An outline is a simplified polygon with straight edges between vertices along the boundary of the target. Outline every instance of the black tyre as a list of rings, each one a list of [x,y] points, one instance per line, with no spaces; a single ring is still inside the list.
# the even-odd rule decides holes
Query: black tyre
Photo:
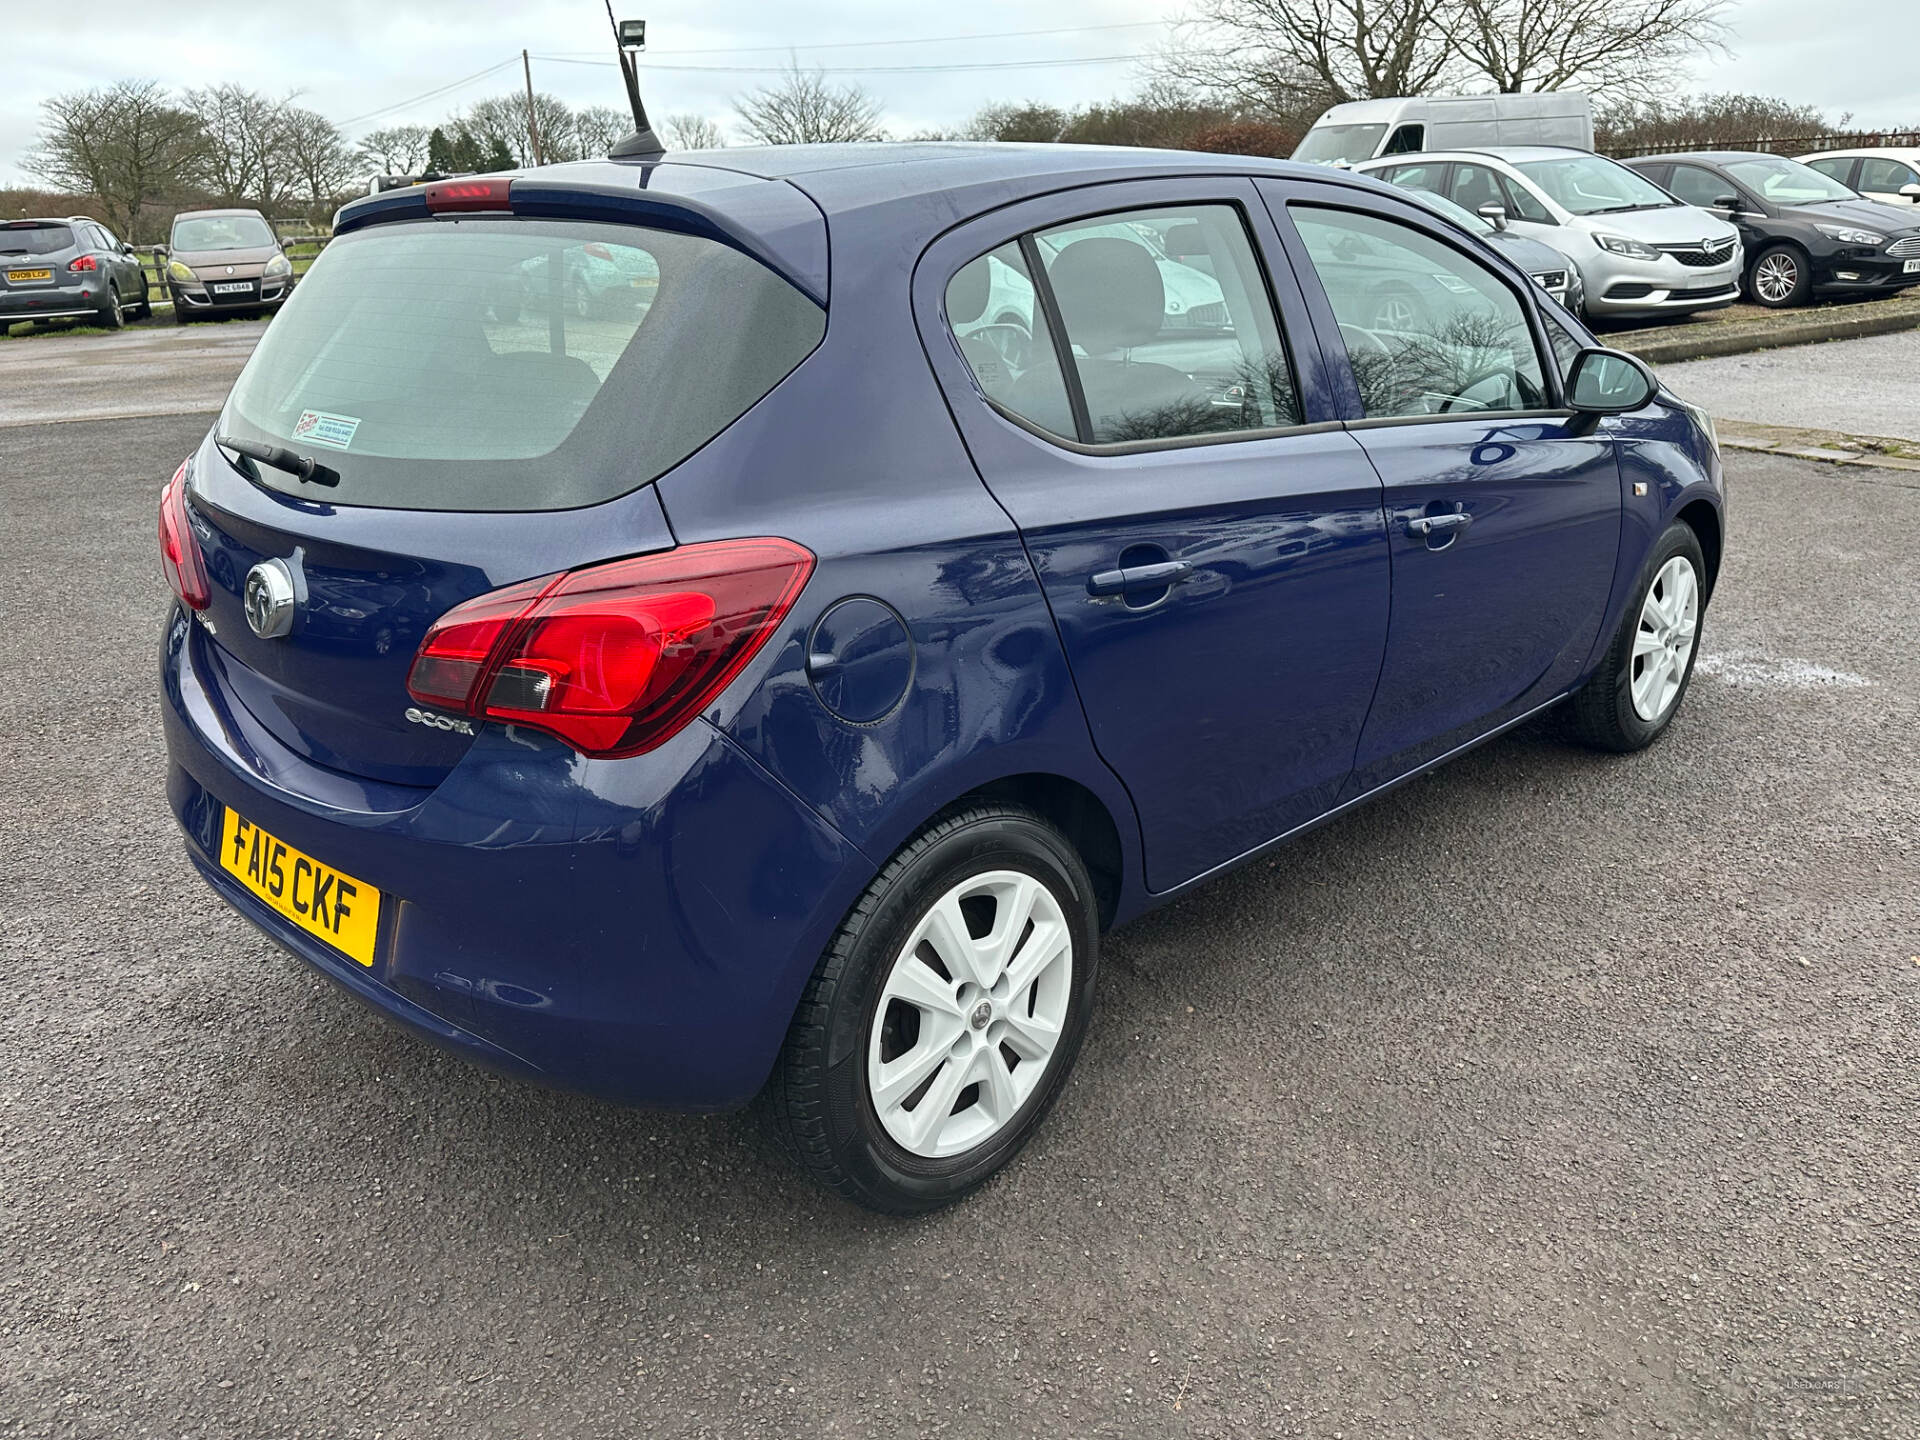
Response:
[[[124,328],[126,322],[124,309],[116,285],[110,284],[107,294],[107,301],[100,314],[100,322],[106,329],[115,330]]]
[[[1752,260],[1747,273],[1747,288],[1749,295],[1756,303],[1769,308],[1788,308],[1805,304],[1811,289],[1810,265],[1806,256],[1795,245],[1777,244],[1764,249]]]
[[[143,320],[151,320],[153,316],[151,289],[143,281],[141,297],[137,307],[138,317]]]
[[[191,323],[192,315],[184,301],[176,294],[173,300],[173,322],[179,326],[185,326]]]
[[[1677,521],[1666,530],[1652,550],[1618,631],[1598,670],[1570,700],[1571,721],[1577,737],[1596,748],[1623,753],[1646,748],[1663,733],[1683,702],[1693,671],[1706,604],[1706,568],[1699,540],[1690,527]]]
[[[922,1213],[955,1202],[986,1181],[1018,1153],[1058,1097],[1085,1034],[1097,966],[1098,906],[1088,873],[1069,841],[1036,814],[1017,807],[983,804],[948,814],[900,851],[856,903],[809,982],[762,1101],[776,1133],[799,1164],[830,1191],[867,1208],[900,1216]]]

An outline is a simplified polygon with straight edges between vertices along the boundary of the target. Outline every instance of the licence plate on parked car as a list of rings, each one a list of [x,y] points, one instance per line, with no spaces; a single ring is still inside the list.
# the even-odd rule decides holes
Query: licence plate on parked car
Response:
[[[223,282],[212,284],[210,288],[214,294],[219,294],[249,292],[253,288],[251,282]]]
[[[223,819],[220,865],[277,912],[363,966],[372,967],[381,897],[378,889],[310,858],[227,808]]]
[[[1911,274],[1920,273],[1920,259],[1909,259],[1903,262],[1903,273]]]
[[[19,283],[45,281],[51,280],[52,276],[51,270],[47,269],[9,270],[6,277],[10,283]]]

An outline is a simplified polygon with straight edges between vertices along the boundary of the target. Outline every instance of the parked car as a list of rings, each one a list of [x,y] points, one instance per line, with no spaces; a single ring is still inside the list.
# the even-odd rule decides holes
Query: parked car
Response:
[[[275,230],[259,210],[221,209],[186,212],[175,216],[169,238],[166,272],[176,323],[185,324],[203,316],[241,311],[259,312],[279,308],[293,288],[293,269]]]
[[[118,239],[104,224],[81,215],[57,219],[25,219],[0,222],[0,335],[5,335],[13,323],[68,318],[87,319],[114,330],[122,327],[129,314],[139,319],[152,313],[144,269],[128,244]]]
[[[1818,152],[1797,157],[1800,161],[1838,181],[1865,198],[1887,204],[1904,205],[1920,204],[1920,147],[1889,147]]]
[[[653,164],[589,161],[354,201],[160,502],[161,563],[175,597],[159,656],[169,801],[201,876],[260,930],[375,1009],[440,1045],[503,1070],[646,1105],[709,1109],[765,1100],[798,1162],[842,1197],[901,1214],[955,1201],[1007,1163],[1057,1099],[1089,1023],[1101,933],[1558,704],[1590,744],[1632,752],[1662,736],[1683,701],[1722,550],[1722,473],[1711,422],[1557,308],[1515,264],[1408,197],[1337,171],[1248,158],[1063,147],[899,146],[846,166],[844,149],[791,146]],[[484,300],[534,256],[593,244],[650,258],[659,284],[645,311],[536,325],[490,317]],[[1169,326],[1165,276],[1141,234],[1169,236],[1219,287],[1223,322]],[[1035,294],[1032,341],[1019,364],[969,340],[1005,267]],[[1382,314],[1377,293],[1419,275],[1425,314]]]
[[[1544,243],[1519,234],[1509,227],[1503,207],[1492,220],[1470,211],[1433,191],[1404,187],[1412,197],[1505,254],[1558,303],[1578,315],[1584,305],[1584,289],[1578,271],[1563,254]]]
[[[1682,200],[1731,219],[1738,228],[1747,262],[1745,282],[1750,299],[1776,309],[1804,303],[1817,293],[1892,291],[1920,283],[1920,214],[1865,199],[1826,174],[1784,157],[1754,152],[1699,152],[1645,157],[1624,162]]]
[[[1591,151],[1594,141],[1591,100],[1586,94],[1567,91],[1521,94],[1404,97],[1346,102],[1329,107],[1314,123],[1292,154],[1294,160],[1311,163],[1353,165],[1373,158],[1421,152],[1515,145],[1567,145]]]
[[[1459,151],[1382,160],[1353,167],[1404,188],[1432,190],[1487,218],[1499,217],[1510,229],[1551,246],[1569,259],[1582,274],[1585,315],[1630,317],[1725,307],[1738,298],[1743,263],[1738,233],[1729,221],[1678,201],[1635,171],[1604,157],[1568,148],[1534,146]]]

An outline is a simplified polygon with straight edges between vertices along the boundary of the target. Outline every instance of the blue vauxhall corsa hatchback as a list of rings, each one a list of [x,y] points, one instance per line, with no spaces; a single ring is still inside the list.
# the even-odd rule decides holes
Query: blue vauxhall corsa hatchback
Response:
[[[636,1104],[709,1110],[759,1097],[799,1164],[844,1198],[899,1214],[951,1203],[1009,1162],[1058,1098],[1088,1025],[1102,932],[1557,703],[1589,744],[1629,752],[1659,738],[1683,700],[1722,552],[1722,473],[1710,422],[1590,335],[1496,251],[1408,197],[1360,176],[1237,157],[1064,147],[867,145],[701,153],[451,181],[359,200],[249,360],[213,430],[163,491],[159,543],[176,600],[161,654],[170,802],[207,883],[281,945],[416,1034],[500,1069]]]

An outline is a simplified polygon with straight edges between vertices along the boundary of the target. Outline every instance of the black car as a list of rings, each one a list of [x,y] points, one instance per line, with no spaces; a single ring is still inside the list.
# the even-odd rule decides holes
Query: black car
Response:
[[[1920,282],[1920,229],[1913,211],[1867,200],[1830,177],[1799,162],[1776,155],[1752,152],[1702,152],[1644,157],[1623,162],[1685,202],[1727,217],[1738,227],[1747,259],[1745,282],[1749,297],[1763,306],[1782,308],[1805,303],[1814,293],[1894,291]]]
[[[131,248],[99,222],[84,216],[53,219],[28,219],[0,222],[0,336],[14,323],[65,318],[89,318],[109,328],[120,328],[128,317],[151,315],[146,274]]]

